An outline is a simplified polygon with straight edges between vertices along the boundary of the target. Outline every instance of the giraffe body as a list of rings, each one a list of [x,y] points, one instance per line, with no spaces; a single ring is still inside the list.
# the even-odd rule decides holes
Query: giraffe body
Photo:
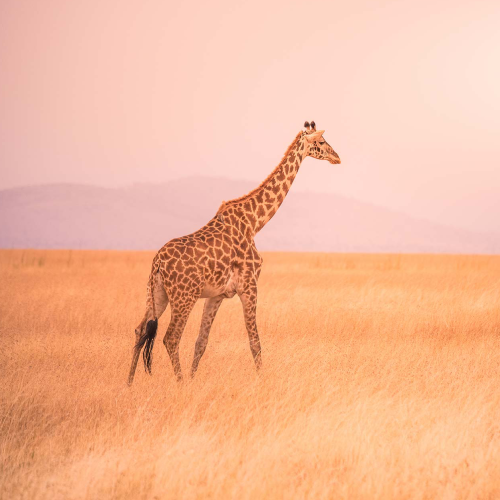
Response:
[[[298,134],[280,163],[260,186],[246,195],[222,204],[213,218],[199,230],[189,235],[171,240],[160,249],[153,260],[151,273],[148,285],[146,311],[143,319],[136,329],[136,341],[128,383],[132,383],[141,348],[146,342],[148,357],[156,334],[156,322],[153,330],[147,325],[162,315],[169,303],[171,307],[171,320],[163,341],[171,360],[177,380],[183,379],[179,359],[179,343],[189,315],[198,299],[206,299],[191,371],[193,377],[206,347],[211,326],[222,301],[237,294],[241,299],[251,349],[257,369],[261,367],[261,347],[256,323],[257,285],[263,261],[254,243],[254,236],[272,217],[280,206],[292,183],[305,156],[312,156],[335,163],[340,163],[338,156],[322,137],[323,131],[318,132],[306,122],[307,131]]]

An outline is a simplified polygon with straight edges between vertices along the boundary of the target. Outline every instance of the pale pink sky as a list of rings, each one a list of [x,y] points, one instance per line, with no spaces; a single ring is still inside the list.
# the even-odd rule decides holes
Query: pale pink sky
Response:
[[[260,182],[275,166],[305,120],[314,119],[343,161],[339,167],[307,158],[293,189],[332,192],[391,207],[428,219],[470,229],[500,231],[500,2],[463,0],[405,1],[280,1],[224,2],[2,0],[0,7],[0,188],[59,182],[87,183],[110,186],[142,182],[163,182],[183,176],[201,175],[251,179]]]

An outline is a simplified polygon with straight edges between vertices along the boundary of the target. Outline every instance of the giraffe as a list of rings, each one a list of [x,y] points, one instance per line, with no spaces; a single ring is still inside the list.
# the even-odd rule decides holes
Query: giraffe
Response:
[[[254,237],[274,215],[284,200],[298,172],[303,159],[308,156],[335,164],[340,164],[340,158],[323,137],[324,130],[317,131],[314,122],[304,124],[305,129],[298,133],[278,165],[258,187],[242,197],[223,202],[212,219],[199,230],[189,235],[171,240],[160,249],[153,260],[147,288],[146,312],[141,322],[135,330],[135,343],[128,382],[132,384],[139,356],[142,349],[145,369],[151,374],[151,354],[157,331],[158,319],[170,303],[171,309],[171,319],[163,341],[171,361],[176,378],[179,382],[183,378],[179,358],[179,344],[189,315],[198,299],[206,298],[191,369],[191,377],[195,375],[207,345],[211,326],[223,300],[238,295],[241,301],[251,350],[257,371],[261,366],[261,347],[256,323],[257,285],[263,261],[254,243]]]

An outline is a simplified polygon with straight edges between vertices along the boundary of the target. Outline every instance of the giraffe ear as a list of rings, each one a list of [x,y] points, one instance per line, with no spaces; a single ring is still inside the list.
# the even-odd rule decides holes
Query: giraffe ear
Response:
[[[306,141],[310,143],[319,140],[324,133],[325,132],[324,130],[320,130],[307,135],[305,135]]]

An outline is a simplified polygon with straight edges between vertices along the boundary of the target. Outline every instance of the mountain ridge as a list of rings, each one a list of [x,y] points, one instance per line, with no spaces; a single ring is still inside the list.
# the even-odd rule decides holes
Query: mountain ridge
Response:
[[[157,249],[170,239],[196,231],[213,217],[222,201],[239,197],[256,187],[251,181],[212,177],[187,177],[156,185],[140,183],[121,187],[105,187],[82,184],[53,184],[12,188],[0,191],[0,248],[43,248],[122,249],[132,250]],[[257,246],[263,250],[349,252],[500,253],[500,234],[488,234],[450,227],[410,216],[394,210],[334,194],[305,192],[292,189],[275,216],[256,238]]]

